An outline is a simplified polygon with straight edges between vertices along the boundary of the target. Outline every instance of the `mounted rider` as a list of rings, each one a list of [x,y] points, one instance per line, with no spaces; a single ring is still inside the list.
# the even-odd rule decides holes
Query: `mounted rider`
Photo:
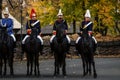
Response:
[[[37,16],[35,11],[36,10],[32,9],[30,15],[30,20],[27,21],[26,28],[27,34],[22,41],[22,53],[24,53],[24,45],[27,38],[30,37],[31,32],[31,28],[37,28],[38,32],[38,36],[37,37],[40,41],[43,49],[43,41],[41,37],[41,29],[40,22],[41,21],[37,20]]]
[[[57,15],[57,19],[54,23],[53,28],[53,35],[50,40],[51,50],[53,53],[53,49],[52,46],[53,48],[52,44],[54,37],[55,39],[56,33],[56,29],[57,25],[64,24],[65,25],[64,29],[66,34],[67,34],[68,30],[68,26],[66,20],[63,19],[63,12],[62,14],[61,9],[59,9],[59,11]],[[68,35],[66,35],[66,36],[68,43],[69,47],[70,47],[70,41],[71,43],[70,39]],[[69,50],[69,48],[67,49]]]
[[[93,37],[91,38],[93,39],[95,43],[95,51],[97,47],[97,41],[93,35],[92,35],[93,23],[90,19],[91,19],[90,11],[88,10],[87,9],[85,14],[84,18],[85,16],[84,21],[82,21],[80,28],[80,34],[84,33],[83,32],[83,28],[84,30],[86,28],[88,32],[88,35]],[[76,41],[76,45],[78,42],[81,38],[81,37],[80,35]]]
[[[0,22],[0,28],[5,27],[7,28],[7,31],[8,35],[12,37],[14,41],[14,49],[16,46],[16,39],[13,32],[13,25],[14,27],[13,21],[10,17],[9,19],[9,11],[7,6],[3,12],[4,16],[5,17],[1,19]]]

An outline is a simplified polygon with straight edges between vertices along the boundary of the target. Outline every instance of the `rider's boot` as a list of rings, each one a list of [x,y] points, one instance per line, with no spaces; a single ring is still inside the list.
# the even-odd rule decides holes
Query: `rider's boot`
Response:
[[[70,54],[69,49],[70,51],[70,43],[68,43],[67,50],[67,54]]]
[[[25,46],[25,44],[22,44],[21,48],[22,47],[21,55],[22,54],[24,54]]]
[[[12,52],[16,53],[16,42],[14,42],[14,51]]]
[[[41,50],[40,51],[41,55],[44,54],[43,49],[43,45],[41,45]]]
[[[52,54],[53,52],[53,43],[50,43],[51,51]]]

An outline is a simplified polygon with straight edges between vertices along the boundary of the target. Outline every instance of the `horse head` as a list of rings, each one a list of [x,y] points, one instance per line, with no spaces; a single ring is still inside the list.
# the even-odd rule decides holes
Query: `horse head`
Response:
[[[8,36],[7,32],[7,28],[6,27],[2,27],[0,30],[0,37],[2,41],[6,41]]]
[[[33,40],[33,38],[37,38],[38,31],[37,28],[31,28],[31,32],[30,36]]]
[[[60,43],[64,40],[62,39],[65,38],[66,34],[64,29],[65,27],[65,25],[63,24],[59,24],[56,29],[56,36],[58,43]]]
[[[90,44],[90,43],[91,36],[89,36],[87,29],[83,29],[82,36],[81,34],[82,40],[82,44],[85,46],[89,46]]]

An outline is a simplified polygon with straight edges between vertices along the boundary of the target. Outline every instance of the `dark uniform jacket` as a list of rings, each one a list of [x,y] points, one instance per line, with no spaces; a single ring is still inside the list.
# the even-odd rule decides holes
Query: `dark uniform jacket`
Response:
[[[91,21],[82,21],[80,28],[80,31],[83,31],[84,26],[85,26]],[[87,26],[86,30],[88,31],[92,31],[93,25],[93,23],[92,23],[88,26]]]
[[[62,24],[64,24],[65,25],[64,30],[68,30],[68,26],[66,20],[58,21],[57,19],[54,24],[53,29],[53,30],[57,31],[56,30],[57,25]]]
[[[34,28],[32,27],[36,27],[38,30],[38,35],[41,31],[41,28],[40,23],[39,21],[36,25],[32,26],[32,24],[36,22],[38,20],[29,20],[26,25],[26,30],[29,29]]]

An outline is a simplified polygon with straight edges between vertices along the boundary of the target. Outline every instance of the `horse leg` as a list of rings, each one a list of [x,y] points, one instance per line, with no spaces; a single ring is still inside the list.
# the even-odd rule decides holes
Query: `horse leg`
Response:
[[[34,62],[34,71],[36,77],[36,70],[37,58],[36,54],[35,53]]]
[[[4,72],[3,74],[5,77],[6,73],[6,68],[7,70],[6,65],[7,61],[5,56],[4,61]]]
[[[39,56],[37,56],[36,59],[36,63],[38,74],[39,75],[40,75],[39,66]],[[39,55],[39,54],[38,53],[38,55]]]
[[[89,70],[88,68],[89,72],[89,75],[91,75],[91,61],[89,61]]]
[[[60,66],[57,62],[57,72],[56,72],[58,76],[60,73],[59,71],[61,70],[59,70]]]
[[[91,74],[91,69],[92,57],[93,59],[92,55],[89,55],[89,59],[88,62],[89,60],[88,64],[89,62],[88,66],[89,70],[88,68],[89,74],[90,76]]]
[[[85,60],[82,54],[81,55],[82,60],[83,72],[83,76],[87,75],[84,73],[86,72],[85,69],[86,68],[85,64]]]
[[[9,61],[10,73],[10,75],[13,75],[14,74],[13,69],[13,55],[11,55]]]
[[[86,70],[85,74],[87,75],[88,73],[88,69],[89,63],[87,58],[86,60]]]
[[[33,69],[33,55],[31,55],[30,62],[31,66],[30,64],[30,75],[32,75]]]
[[[60,75],[59,74],[59,68],[58,59],[55,59],[55,63],[54,66],[55,64],[54,76]]]
[[[97,73],[96,72],[94,59],[92,60],[93,72],[94,78],[97,78]]]
[[[64,76],[66,76],[66,66],[65,57],[63,61],[63,66],[62,71]]]
[[[56,76],[57,70],[57,63],[55,58],[54,67],[55,67],[54,70],[54,76]]]
[[[0,59],[0,77],[2,74],[2,68],[3,64],[2,59]]]
[[[30,60],[28,54],[27,56],[27,75],[29,75],[29,68]]]

